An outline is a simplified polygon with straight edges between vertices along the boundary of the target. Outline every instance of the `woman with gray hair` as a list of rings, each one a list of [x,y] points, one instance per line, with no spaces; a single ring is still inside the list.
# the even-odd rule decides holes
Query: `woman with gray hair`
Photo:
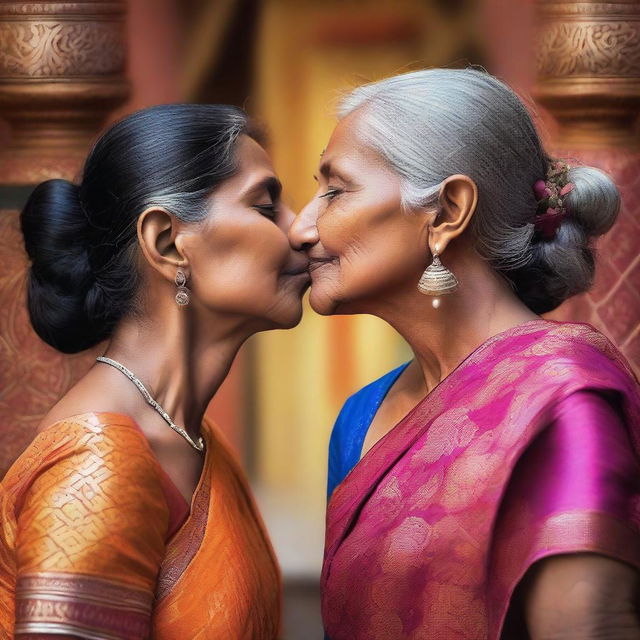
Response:
[[[635,603],[640,565],[640,398],[636,379],[619,352],[589,325],[553,322],[538,316],[591,286],[595,263],[590,240],[612,228],[619,208],[619,194],[609,177],[594,168],[570,166],[547,157],[525,106],[505,84],[481,71],[433,69],[400,75],[355,89],[342,103],[339,122],[322,157],[318,173],[319,191],[288,232],[293,248],[307,251],[312,278],[310,304],[321,315],[367,313],[384,319],[408,341],[415,358],[349,397],[336,423],[330,443],[327,530],[322,582],[323,618],[330,640],[357,639],[639,638],[640,630]]]

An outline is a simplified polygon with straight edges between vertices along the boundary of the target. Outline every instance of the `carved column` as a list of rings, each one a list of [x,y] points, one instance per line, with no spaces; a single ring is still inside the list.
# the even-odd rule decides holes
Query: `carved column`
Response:
[[[15,2],[0,2],[0,113],[10,126],[9,146],[0,152],[0,176],[3,184],[25,184],[60,175],[71,177],[77,172],[91,140],[110,111],[126,99],[128,89],[124,76],[124,2],[84,2],[19,3]]]
[[[640,4],[635,0],[620,0],[616,2],[570,2],[559,0],[538,0],[538,71],[537,100],[553,114],[559,126],[554,151],[560,157],[579,158],[581,163],[599,167],[611,175],[619,187],[622,197],[620,217],[613,229],[597,243],[598,261],[595,285],[590,292],[570,300],[552,315],[556,318],[590,322],[609,335],[628,357],[636,369],[640,371],[640,129],[637,122],[640,109]]]
[[[24,288],[27,262],[22,245],[18,212],[35,183],[54,177],[75,178],[92,140],[109,112],[128,96],[128,87],[124,76],[125,52],[124,22],[126,2],[44,2],[34,3],[0,2],[0,115],[7,124],[0,150],[0,338],[0,476],[31,439],[35,428],[44,413],[88,366],[94,354],[64,356],[44,344],[32,330],[26,313]]]

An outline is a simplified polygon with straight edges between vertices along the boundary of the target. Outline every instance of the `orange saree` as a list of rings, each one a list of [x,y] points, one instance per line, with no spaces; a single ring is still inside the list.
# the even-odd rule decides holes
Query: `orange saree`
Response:
[[[218,639],[271,639],[277,637],[279,624],[280,586],[278,569],[266,534],[241,471],[213,427],[205,421],[202,430],[206,445],[204,468],[190,507],[159,465],[139,427],[127,416],[109,413],[87,413],[53,424],[39,435],[9,471],[0,486],[0,639],[29,634],[69,634],[91,639],[185,638]]]

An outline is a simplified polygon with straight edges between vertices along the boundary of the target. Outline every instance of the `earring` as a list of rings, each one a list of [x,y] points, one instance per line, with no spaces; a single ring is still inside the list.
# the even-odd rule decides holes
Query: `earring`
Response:
[[[175,298],[176,303],[180,306],[185,306],[189,304],[190,298],[189,293],[189,289],[185,286],[187,281],[186,275],[182,269],[178,269],[175,278],[175,283],[177,287],[177,292]]]
[[[427,267],[422,275],[418,284],[418,290],[425,295],[438,296],[453,293],[458,287],[458,281],[454,274],[441,263],[438,252],[438,245],[434,249],[432,263]],[[433,308],[438,308],[440,305],[439,297],[435,297],[432,302]]]

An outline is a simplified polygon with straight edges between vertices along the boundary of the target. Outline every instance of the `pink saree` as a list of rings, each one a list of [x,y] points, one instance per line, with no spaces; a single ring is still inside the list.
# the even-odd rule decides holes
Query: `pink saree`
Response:
[[[498,335],[481,345],[363,457],[332,494],[328,507],[325,555],[322,576],[322,609],[326,632],[331,640],[437,640],[493,640],[521,636],[504,625],[513,592],[530,565],[545,556],[586,551],[600,553],[640,568],[640,402],[636,380],[613,346],[590,326],[535,320]]]

